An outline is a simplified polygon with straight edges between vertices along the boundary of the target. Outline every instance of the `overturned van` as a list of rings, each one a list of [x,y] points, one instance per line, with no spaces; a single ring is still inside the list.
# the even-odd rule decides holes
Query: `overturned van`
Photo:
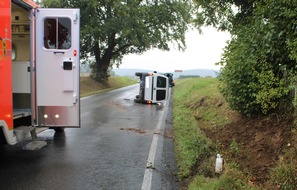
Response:
[[[134,102],[139,103],[147,104],[156,103],[162,102],[167,100],[169,96],[169,81],[168,77],[156,73],[156,72],[152,73],[148,72],[138,72],[134,74],[140,78],[140,84],[139,93],[134,101]]]

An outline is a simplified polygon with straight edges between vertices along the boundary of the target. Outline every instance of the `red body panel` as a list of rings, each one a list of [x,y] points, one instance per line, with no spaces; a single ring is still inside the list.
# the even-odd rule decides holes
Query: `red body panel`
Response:
[[[0,120],[4,120],[11,131],[13,128],[13,117],[12,94],[12,71],[11,48],[11,0],[1,0],[0,3],[0,41],[1,39],[0,46]]]

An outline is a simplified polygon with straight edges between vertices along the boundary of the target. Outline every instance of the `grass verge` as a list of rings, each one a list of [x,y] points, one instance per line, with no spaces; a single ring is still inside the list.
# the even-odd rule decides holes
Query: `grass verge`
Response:
[[[284,154],[280,156],[280,158],[277,163],[277,166],[270,171],[270,180],[268,185],[271,185],[271,187],[278,187],[278,189],[290,190],[294,190],[297,189],[297,137],[297,132],[296,125],[292,130],[292,134],[291,132],[292,138],[291,143],[287,144],[287,146],[284,151]]]
[[[295,190],[297,186],[297,129],[296,124],[292,126],[290,120],[286,120],[281,122],[274,118],[260,118],[253,120],[246,120],[233,111],[229,110],[228,106],[218,89],[219,82],[218,79],[208,78],[186,78],[188,79],[177,80],[176,85],[173,89],[173,123],[175,139],[175,148],[177,163],[179,170],[178,176],[183,183],[181,189],[196,190],[228,189],[249,190],[281,189],[288,190]],[[225,160],[223,173],[219,174],[215,174],[214,170],[215,166],[215,158],[217,153],[222,153]],[[256,175],[263,168],[257,167],[255,172],[250,170],[252,165],[260,166],[264,165],[269,173],[265,181],[256,181],[262,177]],[[266,156],[261,144],[267,145],[266,150],[270,147],[279,147],[277,156],[268,151]],[[256,158],[263,158],[268,156],[269,160],[275,160],[271,166],[266,165],[268,162]],[[274,137],[266,139],[267,134],[280,134],[278,138]],[[254,145],[249,148],[250,143]]]
[[[219,153],[219,148],[217,142],[213,142],[207,138],[202,129],[207,128],[215,129],[223,126],[231,122],[231,118],[232,112],[228,110],[223,98],[218,89],[219,80],[212,78],[186,78],[188,79],[177,80],[173,95],[173,105],[175,144],[175,148],[177,163],[179,170],[179,174],[178,175],[184,183],[182,189],[196,190],[223,189],[251,189],[246,182],[248,178],[235,167],[226,167],[223,174],[219,177],[214,170],[216,154]]]
[[[210,157],[211,147],[212,146],[211,142],[201,131],[196,122],[195,115],[192,111],[190,102],[194,99],[198,98],[196,93],[197,89],[201,90],[202,89],[209,85],[212,79],[206,79],[201,82],[196,82],[197,79],[190,79],[189,78],[185,79],[176,81],[176,87],[174,87],[173,104],[174,125],[175,143],[176,148],[175,149],[180,178],[186,178],[190,176],[195,167],[198,163],[198,160],[202,161]]]

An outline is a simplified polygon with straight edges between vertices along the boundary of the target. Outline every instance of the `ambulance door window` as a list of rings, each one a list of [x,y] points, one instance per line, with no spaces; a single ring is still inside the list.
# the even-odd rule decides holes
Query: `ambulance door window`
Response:
[[[47,49],[70,49],[71,47],[71,20],[68,18],[48,18],[44,20],[44,47]]]

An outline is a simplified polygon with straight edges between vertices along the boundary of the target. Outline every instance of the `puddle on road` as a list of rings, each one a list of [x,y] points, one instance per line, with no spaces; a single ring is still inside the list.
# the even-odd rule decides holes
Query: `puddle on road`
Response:
[[[160,132],[156,131],[152,133],[155,135],[155,134],[163,136],[165,138],[170,139],[174,139],[174,134],[172,130],[165,129],[165,131],[158,131]],[[140,134],[144,134],[148,133],[143,129],[135,128],[120,128],[120,130],[125,131],[129,131],[134,132]]]
[[[126,131],[130,131],[135,132],[139,134],[145,134],[146,133],[145,130],[137,128],[120,128],[120,130]]]
[[[108,106],[120,112],[124,112],[128,109],[127,108],[118,102],[110,101],[107,103]]]

